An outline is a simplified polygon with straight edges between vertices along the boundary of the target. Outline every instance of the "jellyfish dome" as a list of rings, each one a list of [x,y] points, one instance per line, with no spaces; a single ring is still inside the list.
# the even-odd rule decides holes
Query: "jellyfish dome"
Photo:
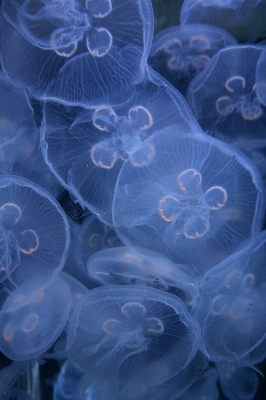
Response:
[[[188,313],[183,303],[176,296],[151,288],[143,286],[111,286],[92,289],[89,294],[84,296],[74,309],[70,319],[70,324],[68,332],[68,352],[70,360],[80,367],[83,371],[116,382],[128,384],[142,384],[147,386],[161,383],[176,375],[189,364],[196,354],[199,345],[200,333],[197,323]]]
[[[186,265],[176,265],[171,261],[157,253],[145,249],[132,246],[122,246],[120,247],[107,249],[99,251],[89,258],[86,267],[90,278],[104,285],[146,285],[175,294],[187,305],[194,302],[192,301],[198,297],[198,277],[196,271]]]
[[[29,279],[40,276],[50,276],[60,271],[63,267],[67,254],[69,243],[69,229],[67,220],[60,206],[52,196],[39,186],[24,178],[13,176],[0,176],[0,221],[3,234],[1,238],[3,243],[1,257],[2,263],[1,267],[2,271],[1,276],[2,280],[9,277],[16,285],[20,285]]]
[[[202,129],[228,143],[242,142],[245,140],[265,140],[266,114],[266,108],[257,96],[256,71],[256,67],[263,48],[261,46],[249,45],[239,45],[225,48],[219,51],[211,60],[207,67],[193,79],[189,86],[187,94],[187,98],[191,108]]]
[[[59,336],[62,331],[67,320],[71,309],[72,301],[71,293],[68,286],[64,282],[58,278],[50,279],[39,278],[28,281],[12,292],[2,307],[0,314],[0,349],[9,358],[16,361],[23,361],[32,359],[40,355],[50,347]]]
[[[153,28],[153,17],[151,3],[147,0],[132,0],[128,1],[112,0],[68,0],[46,1],[36,0],[6,0],[3,6],[2,55],[3,66],[9,77],[16,85],[29,89],[33,96],[43,99],[55,100],[66,105],[96,106],[103,102],[114,104],[118,104],[125,99],[136,82],[141,78],[151,44]]]
[[[264,300],[266,295],[265,265],[266,245],[266,233],[265,231],[248,243],[248,245],[205,274],[200,291],[200,299],[195,316],[202,326],[202,347],[210,359],[216,362],[226,361],[244,366],[252,366],[265,358],[266,309]]]
[[[113,221],[124,242],[155,250],[167,256],[177,263],[192,264],[204,272],[230,255],[241,243],[261,230],[265,207],[265,193],[263,183],[255,167],[244,155],[233,148],[206,135],[196,135],[182,134],[175,126],[155,133],[145,143],[153,149],[153,156],[146,166],[135,166],[129,162],[125,162],[118,177],[113,204]]]
[[[227,46],[236,45],[237,43],[234,37],[224,30],[217,27],[205,24],[195,23],[191,23],[167,28],[161,31],[154,36],[153,42],[148,61],[150,66],[163,76],[182,93],[185,95],[190,82],[197,74],[207,66],[211,58],[215,54],[221,49]]]
[[[190,22],[202,22],[225,27],[231,26],[235,24],[242,18],[253,8],[254,8],[261,3],[261,0],[185,0],[182,6],[180,15],[181,23],[184,24]]]

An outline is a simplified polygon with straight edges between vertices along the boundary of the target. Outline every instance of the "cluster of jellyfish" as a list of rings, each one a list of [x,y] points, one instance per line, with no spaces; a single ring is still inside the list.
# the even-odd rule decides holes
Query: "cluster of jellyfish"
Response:
[[[266,0],[184,0],[180,14],[180,25],[169,27],[154,35],[154,18],[151,0],[2,0],[1,6],[0,137],[0,399],[5,400],[240,400],[265,399],[258,395],[259,381],[263,382],[262,364],[266,356],[266,234],[264,222],[266,203],[266,44]],[[21,377],[40,376],[43,367],[56,364],[56,371],[46,384],[50,394],[39,388],[37,393],[20,385]]]

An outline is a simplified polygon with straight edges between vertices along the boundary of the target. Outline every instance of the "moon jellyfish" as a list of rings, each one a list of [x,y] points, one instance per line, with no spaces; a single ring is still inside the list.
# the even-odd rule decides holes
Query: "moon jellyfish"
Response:
[[[32,359],[40,355],[50,347],[60,335],[69,316],[72,302],[71,293],[67,285],[61,280],[57,278],[50,280],[42,278],[30,280],[12,292],[5,302],[0,313],[0,349],[9,358],[16,361],[23,361]]]
[[[92,110],[78,109],[74,108],[70,109],[63,106],[50,103],[46,103],[44,110],[44,118],[42,128],[42,151],[47,164],[63,186],[72,193],[83,207],[87,207],[105,223],[112,224],[111,206],[118,174],[125,160],[129,159],[133,166],[148,165],[154,157],[153,148],[146,140],[154,131],[173,124],[178,124],[180,130],[191,132],[199,129],[198,125],[182,96],[155,72],[148,68],[144,80],[136,86],[130,99],[125,103],[117,107],[104,104]]]
[[[59,271],[63,268],[67,253],[69,244],[69,227],[65,216],[59,205],[48,192],[24,178],[13,176],[2,176],[0,179],[0,226],[3,232],[1,236],[2,242],[1,250],[5,255],[2,259],[1,274],[10,279],[16,284],[20,285],[23,282],[34,277],[46,275],[50,275]]]
[[[217,364],[217,368],[219,375],[219,380],[221,388],[223,392],[227,399],[232,400],[253,400],[256,394],[258,386],[258,377],[254,370],[250,368],[246,367],[239,367],[238,365],[222,362]]]
[[[199,345],[200,331],[196,321],[190,316],[181,300],[174,296],[156,289],[140,286],[109,286],[91,290],[75,307],[70,319],[68,334],[68,349],[69,359],[80,367],[83,371],[97,376],[127,384],[150,385],[159,384],[176,375],[187,366],[196,354]]]
[[[3,66],[12,81],[20,87],[28,88],[33,96],[42,99],[55,100],[67,105],[96,106],[102,103],[118,104],[124,101],[143,72],[151,44],[153,29],[153,17],[151,4],[149,0],[88,0],[84,1],[64,0],[51,1],[47,0],[6,0],[3,6],[2,33],[3,37],[2,44]]]
[[[203,24],[186,24],[179,26],[175,26],[164,29],[154,36],[153,42],[148,61],[151,67],[161,74],[174,86],[185,95],[190,81],[202,70],[207,66],[212,56],[224,47],[237,44],[236,40],[230,34],[223,30],[216,27]]]
[[[173,127],[156,133],[145,142],[153,146],[155,155],[149,166],[135,167],[127,161],[122,168],[117,182],[113,205],[114,225],[125,242],[154,250],[167,256],[177,263],[184,264],[193,264],[202,271],[208,269],[227,257],[242,243],[261,229],[265,206],[265,195],[263,183],[256,169],[248,159],[235,149],[205,135],[193,135],[179,133],[177,128]]]
[[[255,78],[256,66],[263,47],[248,45],[224,48],[213,57],[209,64],[198,76],[194,78],[189,87],[187,94],[188,101],[195,116],[202,128],[212,135],[225,141],[231,143],[244,140],[265,139],[266,115],[266,109],[257,96]]]
[[[180,19],[182,24],[190,22],[201,22],[219,26],[226,28],[236,24],[240,20],[245,18],[247,14],[254,10],[261,2],[261,0],[185,0],[182,6],[180,14]]]
[[[91,256],[87,263],[87,270],[90,277],[94,280],[99,282],[104,285],[145,285],[165,291],[168,291],[176,295],[187,305],[191,302],[198,296],[197,279],[197,274],[192,271],[188,266],[176,265],[166,258],[161,256],[156,253],[141,248],[124,246],[124,247],[113,248],[100,251]]]
[[[204,278],[200,292],[200,301],[195,314],[202,327],[202,345],[206,355],[215,362],[226,361],[244,366],[253,365],[265,357],[266,309],[265,303],[266,289],[265,263],[266,245],[266,232],[264,231],[239,252],[233,254],[223,262],[208,272]],[[257,358],[256,347],[260,353],[260,360]]]

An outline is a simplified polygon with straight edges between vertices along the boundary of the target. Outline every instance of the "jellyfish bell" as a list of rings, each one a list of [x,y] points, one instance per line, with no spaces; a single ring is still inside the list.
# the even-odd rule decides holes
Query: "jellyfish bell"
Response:
[[[177,374],[186,367],[196,354],[199,343],[199,332],[198,327],[194,320],[187,312],[181,300],[170,294],[148,287],[136,285],[132,286],[110,286],[94,289],[77,304],[71,317],[68,335],[68,350],[69,358],[85,372],[127,384],[135,384],[152,385],[161,383]]]
[[[120,172],[116,186],[113,204],[113,221],[119,235],[125,243],[139,246],[156,251],[168,257],[174,262],[184,264],[192,264],[201,271],[205,271],[227,257],[242,243],[261,229],[265,205],[265,195],[263,183],[256,169],[248,159],[232,147],[204,135],[175,134],[177,128],[173,127],[156,132],[144,143],[152,143],[155,156],[148,166],[135,167],[129,161],[125,162]],[[247,204],[247,192],[252,200]]]
[[[9,358],[16,361],[23,361],[32,359],[40,355],[50,347],[58,337],[63,329],[70,312],[72,303],[70,288],[59,278],[49,279],[39,278],[30,280],[14,290],[6,300],[0,312],[0,333],[1,331],[0,343],[1,351]]]

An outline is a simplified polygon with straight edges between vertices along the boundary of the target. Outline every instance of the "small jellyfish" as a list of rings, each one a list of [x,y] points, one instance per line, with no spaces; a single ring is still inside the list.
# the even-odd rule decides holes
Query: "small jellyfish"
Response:
[[[193,23],[198,22],[217,26],[218,27],[225,28],[238,37],[241,42],[250,41],[260,37],[263,33],[263,16],[265,12],[265,2],[258,0],[185,0],[183,3],[180,14],[180,20],[182,24]],[[254,19],[256,22],[254,25]]]
[[[153,16],[151,2],[146,0],[137,1],[133,0],[88,0],[84,1],[64,0],[49,1],[33,0],[22,1],[16,0],[8,1],[3,3],[3,41],[2,51],[4,68],[11,80],[20,87],[28,88],[32,95],[40,99],[53,100],[68,105],[74,105],[94,107],[102,103],[119,104],[126,99],[132,88],[143,72],[151,44],[153,29]]]
[[[79,366],[83,371],[103,378],[109,381],[120,382],[125,384],[152,385],[161,383],[176,375],[190,363],[196,354],[199,345],[200,333],[197,323],[188,313],[182,301],[173,295],[151,288],[138,285],[134,286],[111,286],[94,289],[77,304],[71,316],[68,332],[68,351],[69,359]]]
[[[41,278],[29,280],[11,293],[5,302],[0,313],[0,350],[9,358],[16,361],[24,361],[32,359],[40,355],[50,348],[61,333],[68,318],[71,309],[72,301],[71,293],[68,286],[61,280],[57,278],[50,280]]]
[[[232,255],[207,273],[200,289],[200,300],[199,305],[195,311],[195,316],[202,326],[202,344],[206,354],[210,359],[216,362],[223,361],[234,362],[244,366],[252,366],[258,361],[255,349],[260,346],[260,358],[265,357],[265,350],[261,345],[265,347],[266,309],[264,299],[266,295],[266,277],[264,271],[266,248],[265,231],[249,242],[247,246]]]
[[[49,275],[59,271],[63,268],[67,253],[69,244],[69,229],[67,220],[59,205],[48,192],[26,179],[15,176],[2,176],[0,179],[0,221],[3,233],[2,240],[6,243],[7,247],[2,247],[3,251],[2,260],[2,274],[6,276],[10,279],[18,286],[28,279],[38,276]]]
[[[179,26],[175,26],[165,29],[154,36],[153,43],[149,56],[148,62],[151,67],[161,74],[185,96],[190,81],[202,70],[207,66],[211,58],[215,54],[221,49],[227,46],[236,45],[236,40],[227,32],[219,28],[203,24],[187,24]]]
[[[111,209],[116,181],[122,165],[127,159],[134,166],[138,168],[149,165],[154,157],[154,147],[146,140],[154,131],[173,124],[178,124],[180,129],[191,133],[199,129],[198,125],[182,96],[154,71],[147,67],[145,79],[137,85],[128,101],[117,107],[104,104],[91,110],[65,108],[64,106],[47,103],[44,108],[44,117],[41,135],[41,145],[45,161],[62,185],[76,197],[82,207],[87,207],[105,223],[112,225]]]
[[[248,367],[240,367],[236,364],[222,362],[216,364],[219,375],[219,380],[222,391],[228,400],[253,400],[256,394],[259,382],[258,377],[255,371]]]
[[[257,62],[262,51],[262,47],[251,45],[243,45],[239,46],[224,48],[216,54],[205,69],[191,81],[187,94],[187,98],[190,106],[195,116],[202,128],[213,136],[220,138],[229,143],[234,143],[238,141],[251,140],[262,140],[266,138],[265,132],[266,120],[266,109],[259,99],[256,90],[255,74]]]
[[[197,274],[188,266],[176,265],[168,259],[146,249],[135,247],[125,246],[103,250],[96,253],[90,257],[87,263],[87,270],[90,278],[104,285],[145,285],[175,294],[187,305],[192,302],[198,296],[197,279]]]
[[[113,220],[116,228],[125,243],[139,246],[159,252],[178,264],[192,264],[201,270],[206,270],[230,255],[240,244],[261,229],[263,219],[265,195],[263,183],[256,169],[248,159],[232,147],[204,135],[176,134],[176,127],[155,132],[148,140],[155,147],[155,157],[149,166],[138,169],[128,162],[124,163],[117,181],[113,205]]]

